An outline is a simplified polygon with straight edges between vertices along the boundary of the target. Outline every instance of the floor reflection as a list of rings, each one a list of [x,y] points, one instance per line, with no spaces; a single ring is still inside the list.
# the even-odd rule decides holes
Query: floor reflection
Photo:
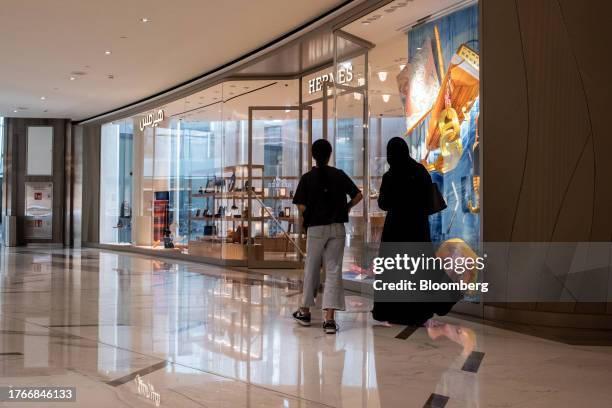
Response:
[[[159,397],[160,406],[251,407],[423,407],[429,399],[444,398],[448,406],[527,406],[534,401],[556,402],[557,394],[544,394],[546,390],[594,397],[605,403],[612,398],[604,383],[612,377],[612,354],[581,350],[453,318],[432,320],[424,328],[383,327],[370,318],[371,300],[355,294],[347,297],[347,311],[339,314],[340,332],[335,337],[322,334],[320,312],[311,328],[297,327],[289,317],[299,302],[300,280],[296,272],[275,271],[269,274],[179,262],[88,249],[71,251],[26,249],[0,252],[0,374],[3,382],[14,384],[64,384],[78,387],[77,406],[131,406],[153,406]],[[570,383],[554,375],[561,369],[572,379],[589,378],[589,383]],[[583,368],[565,365],[564,356],[580,359]],[[142,394],[145,389],[156,391],[154,400]]]

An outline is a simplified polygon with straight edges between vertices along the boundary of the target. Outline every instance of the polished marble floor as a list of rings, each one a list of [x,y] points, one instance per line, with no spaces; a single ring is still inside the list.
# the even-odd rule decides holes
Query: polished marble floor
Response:
[[[368,312],[372,302],[359,296],[347,297],[347,311],[339,314],[340,334],[325,336],[318,325],[308,328],[297,326],[289,317],[299,301],[299,274],[278,272],[266,274],[89,249],[72,251],[22,248],[0,251],[0,386],[76,386],[77,402],[45,404],[0,402],[0,406],[108,407],[478,407],[612,407],[612,348],[566,345],[452,317],[439,318],[427,328],[386,327],[375,324]]]

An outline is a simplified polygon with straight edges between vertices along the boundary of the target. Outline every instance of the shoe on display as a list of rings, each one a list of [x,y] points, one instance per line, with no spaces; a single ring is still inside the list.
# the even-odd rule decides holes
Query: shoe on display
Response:
[[[335,320],[326,320],[323,325],[323,329],[326,334],[336,334],[339,329],[338,325],[336,324]]]
[[[303,313],[300,309],[293,313],[293,317],[300,325],[305,326],[310,326],[311,324],[311,316],[312,315]]]

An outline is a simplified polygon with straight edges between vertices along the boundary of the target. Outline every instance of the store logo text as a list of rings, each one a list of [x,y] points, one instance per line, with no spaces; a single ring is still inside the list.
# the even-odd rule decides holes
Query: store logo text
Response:
[[[324,82],[330,81],[328,82],[334,83],[334,76],[332,71],[327,74],[322,75],[314,78],[308,81],[309,88],[308,93],[311,94],[321,91]],[[337,79],[337,83],[341,84],[352,81],[353,78],[352,65],[346,65],[348,66],[338,68]]]
[[[147,127],[149,126],[154,127],[158,126],[158,124],[164,120],[164,112],[162,109],[158,110],[154,119],[154,114],[150,113],[140,120],[139,126],[141,131],[142,131]]]

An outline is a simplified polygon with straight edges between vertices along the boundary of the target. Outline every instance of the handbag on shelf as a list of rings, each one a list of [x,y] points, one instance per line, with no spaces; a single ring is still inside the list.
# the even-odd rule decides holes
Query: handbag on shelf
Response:
[[[429,189],[429,201],[428,216],[442,211],[447,208],[447,204],[445,200],[438,187],[437,183],[432,182]]]

